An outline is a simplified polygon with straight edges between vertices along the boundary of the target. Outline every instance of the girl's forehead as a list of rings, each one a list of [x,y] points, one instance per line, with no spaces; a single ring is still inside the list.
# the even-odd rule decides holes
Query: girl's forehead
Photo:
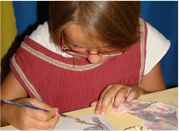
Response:
[[[82,41],[86,38],[85,33],[81,27],[79,25],[75,24],[71,24],[67,25],[64,31],[65,35],[68,39],[76,41],[77,40],[81,40]]]
[[[110,46],[105,42],[101,41],[98,39],[90,37],[83,29],[82,27],[76,24],[69,24],[69,26],[68,24],[64,30],[64,33],[66,38],[73,42],[75,42],[79,44],[81,44],[85,46],[90,46],[94,47],[94,46],[98,47],[105,46]]]

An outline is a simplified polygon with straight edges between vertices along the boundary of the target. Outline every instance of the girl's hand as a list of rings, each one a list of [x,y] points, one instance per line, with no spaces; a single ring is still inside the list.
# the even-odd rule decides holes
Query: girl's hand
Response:
[[[91,103],[91,106],[96,106],[95,110],[95,114],[100,115],[98,114],[103,115],[105,115],[108,107],[113,98],[116,98],[114,99],[113,108],[118,108],[123,99],[125,98],[125,102],[130,102],[134,99],[138,98],[141,94],[142,96],[142,89],[140,87],[136,86],[131,86],[119,84],[110,84],[112,85],[108,85],[104,90],[100,96],[99,100],[97,101],[99,102],[95,102]]]
[[[22,98],[24,99],[15,100],[15,102],[30,105],[48,110],[51,110],[46,112],[42,110],[37,110],[24,107],[10,104],[4,103],[2,104],[6,104],[4,107],[5,110],[6,108],[6,112],[4,112],[7,117],[6,121],[13,126],[18,129],[23,130],[50,130],[54,129],[55,126],[59,119],[58,109],[56,108],[54,108],[37,99],[33,98]]]

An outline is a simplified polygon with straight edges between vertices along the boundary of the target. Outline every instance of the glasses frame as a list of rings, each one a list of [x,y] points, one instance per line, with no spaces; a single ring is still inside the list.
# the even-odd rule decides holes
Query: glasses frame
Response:
[[[64,44],[64,39],[63,34],[62,32],[61,43],[61,49],[65,52],[72,55],[76,55],[84,57],[86,57],[90,55],[94,55],[105,56],[115,56],[120,55],[125,53],[125,51],[120,51],[122,50],[118,51],[113,51],[103,52],[91,53],[90,50],[82,51],[76,51],[67,49]]]

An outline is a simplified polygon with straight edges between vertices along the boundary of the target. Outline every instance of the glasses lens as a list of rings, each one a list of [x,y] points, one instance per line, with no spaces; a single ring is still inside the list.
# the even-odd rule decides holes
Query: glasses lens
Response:
[[[86,57],[85,58],[89,55],[87,54],[82,54],[75,52],[71,51],[67,51],[65,52],[71,55],[74,55],[82,57]]]
[[[80,53],[72,51],[66,51],[66,53],[73,55],[80,56],[81,57],[85,57],[85,58],[89,56],[89,54],[84,54],[84,52]],[[123,52],[118,52],[120,53],[100,53],[97,55],[103,56],[101,57],[115,56],[123,54]],[[86,51],[86,53],[87,53],[87,52]]]
[[[115,56],[123,54],[123,52],[115,53],[117,52],[113,53],[109,52],[111,53],[104,52],[106,53],[99,53],[100,56]]]

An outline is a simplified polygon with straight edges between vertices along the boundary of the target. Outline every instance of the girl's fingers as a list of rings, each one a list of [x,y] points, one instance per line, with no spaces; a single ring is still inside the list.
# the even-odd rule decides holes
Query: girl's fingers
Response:
[[[95,101],[91,103],[90,106],[92,107],[96,106],[98,101]]]
[[[59,115],[57,115],[47,121],[39,121],[35,119],[32,119],[32,118],[27,121],[29,122],[25,124],[29,127],[30,130],[40,130],[38,129],[43,130],[50,130],[54,129],[55,126],[59,120]]]
[[[12,125],[18,129],[24,130],[27,129],[31,130],[34,129],[34,130],[39,129],[45,129],[49,130],[53,129],[58,121],[60,116],[59,117],[58,109],[50,106],[34,98],[26,98],[22,99],[16,100],[16,102],[29,105],[34,106],[48,110],[50,111],[37,110],[29,108],[19,106],[15,105],[6,105],[11,109],[9,112],[10,116],[14,115],[16,117],[9,117],[9,119],[7,121]],[[22,124],[19,124],[20,123]]]
[[[43,102],[38,100],[39,99],[32,98],[30,99],[27,100],[29,101],[25,101],[24,104],[32,105],[33,106],[48,110],[49,111],[44,111],[39,109],[39,110],[32,109],[24,107],[22,107],[22,109],[25,114],[26,115],[32,118],[33,119],[40,121],[46,121],[50,119],[56,115],[57,113],[58,115],[58,108],[54,108],[47,104]]]
[[[129,89],[128,89],[124,87],[120,88],[122,89],[118,89],[120,90],[118,91],[116,96],[114,100],[113,107],[114,108],[118,108],[124,98],[128,95]]]
[[[57,113],[58,115],[58,108],[51,107],[51,106],[37,99],[33,99],[30,101],[33,106],[48,110],[50,111],[46,111],[46,112],[42,110],[38,110],[39,113],[38,114],[37,111],[35,116],[37,120],[42,121],[46,121],[50,119],[56,115]],[[36,117],[37,116],[39,117]]]
[[[47,121],[57,115],[58,115],[58,111],[57,110],[53,110],[45,112],[46,111],[40,110],[33,110],[35,111],[31,112],[31,116],[30,117],[36,120],[41,121],[45,121],[43,122]]]
[[[112,85],[114,86],[110,86],[107,88],[106,89],[102,94],[102,98],[101,96],[99,100],[95,111],[97,111],[97,114],[105,115],[108,107],[111,102],[111,100],[115,97],[116,93],[118,90],[118,85]]]
[[[114,108],[118,108],[124,98],[126,97],[125,101],[127,102],[131,102],[134,99],[139,97],[141,93],[141,89],[138,89],[141,87],[135,86],[130,86],[119,84],[115,84],[111,85],[108,85],[102,93],[97,103],[98,104],[94,103],[90,104],[94,106],[96,105],[95,112],[95,114],[100,115],[98,114],[103,115],[105,115],[108,107],[112,99],[115,98],[114,101],[113,106]]]
[[[108,86],[103,90],[102,94],[101,94],[96,106],[95,109],[94,113],[97,115],[99,115],[101,112],[101,107],[103,100],[104,97],[106,93],[112,86],[108,85],[110,86]]]
[[[129,93],[126,99],[125,98],[125,102],[129,103],[130,102],[134,99],[137,98],[138,94],[137,96],[137,91],[133,89],[129,92]]]

